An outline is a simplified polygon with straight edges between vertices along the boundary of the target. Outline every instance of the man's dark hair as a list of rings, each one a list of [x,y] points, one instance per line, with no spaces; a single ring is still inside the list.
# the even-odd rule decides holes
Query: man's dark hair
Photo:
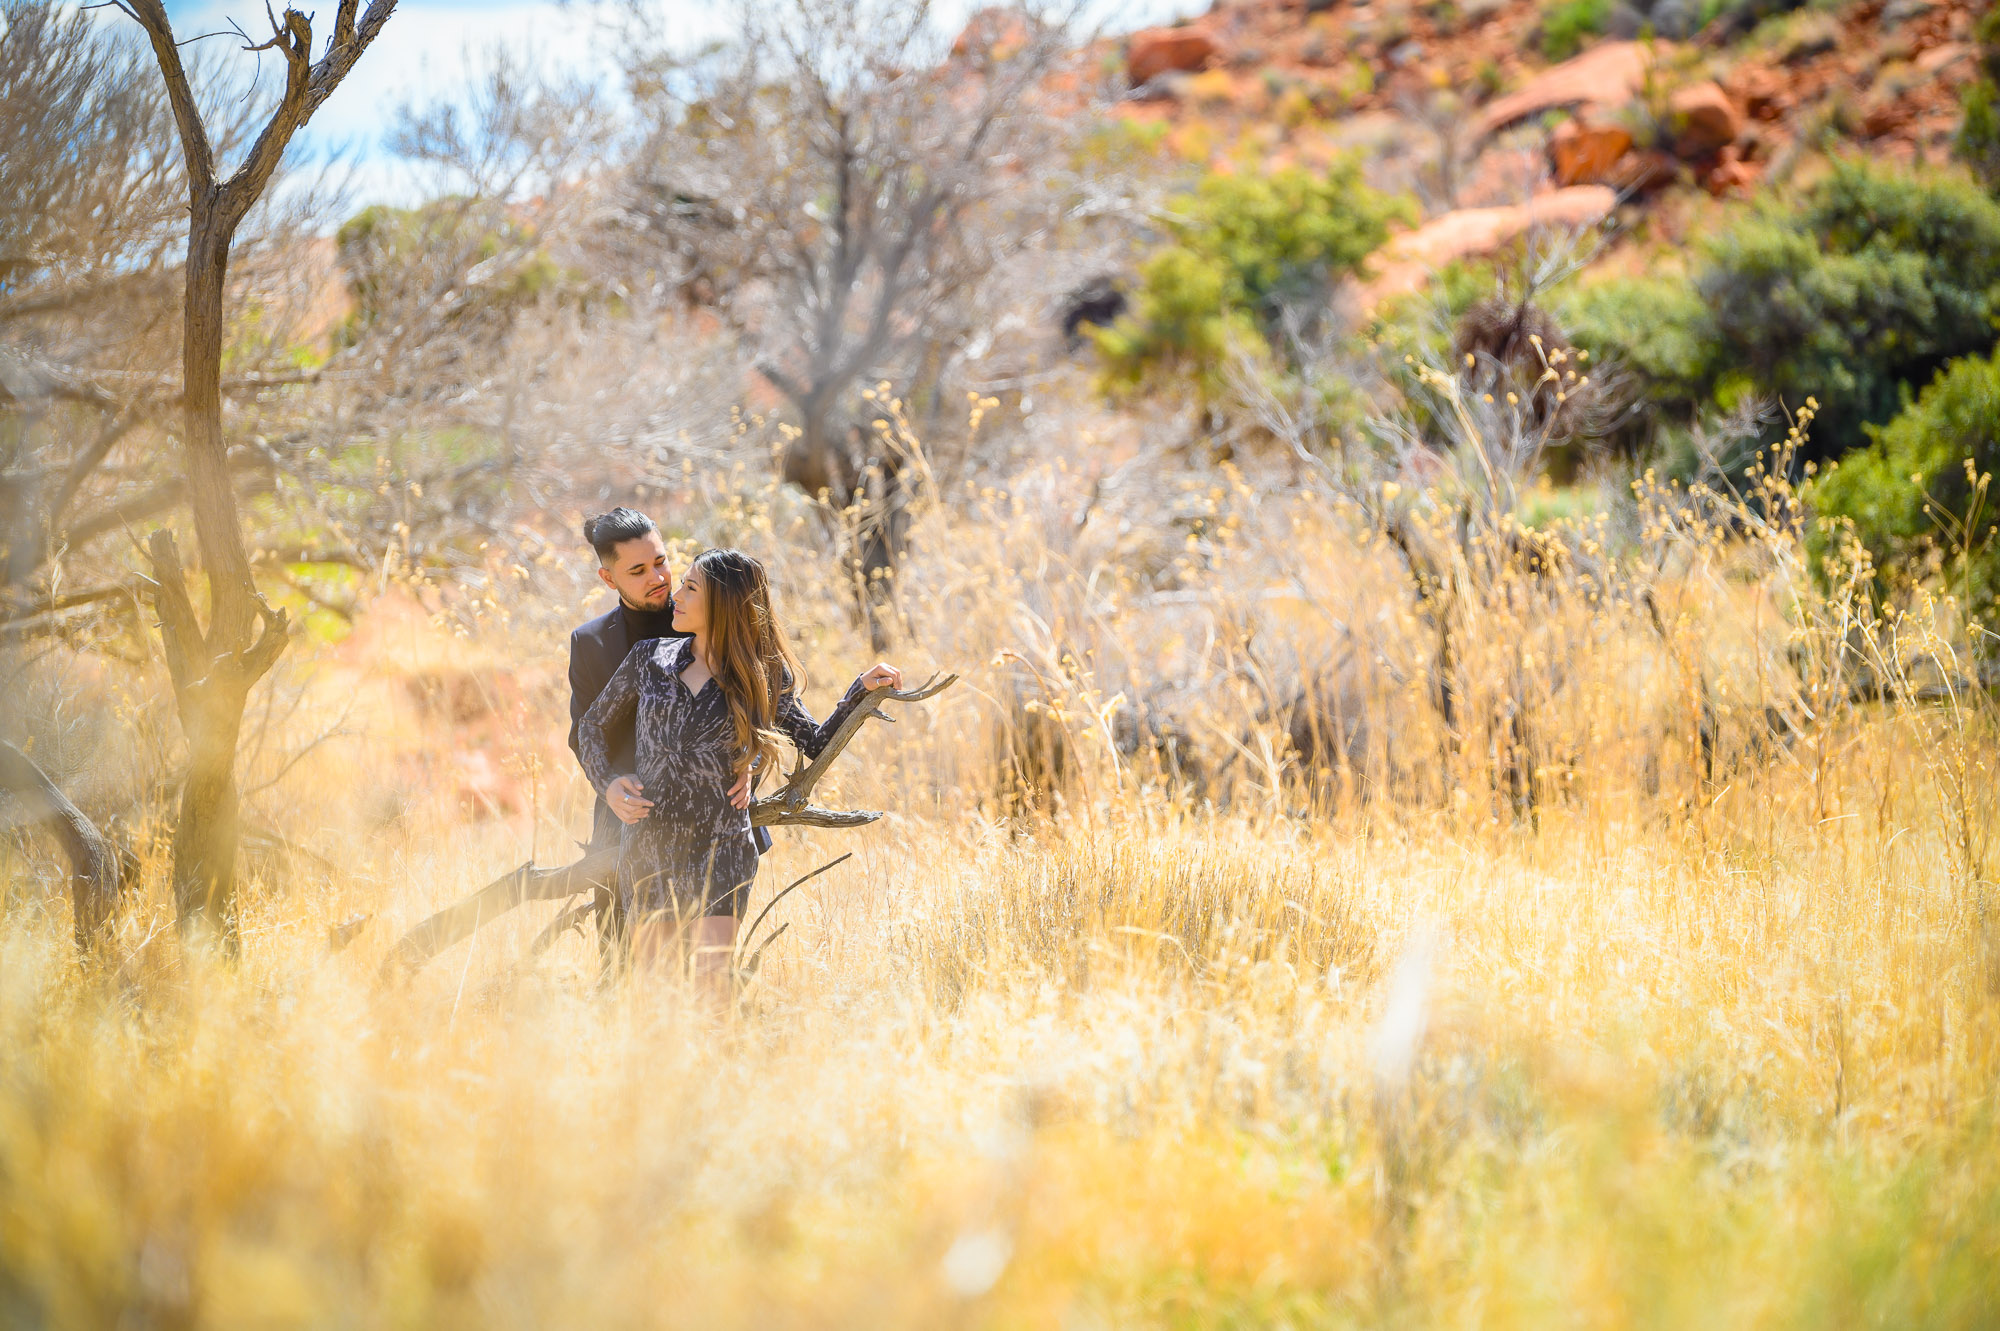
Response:
[[[586,518],[583,524],[583,535],[596,553],[601,564],[608,564],[615,558],[617,546],[623,542],[640,538],[659,529],[653,519],[631,508],[621,506],[602,514]]]

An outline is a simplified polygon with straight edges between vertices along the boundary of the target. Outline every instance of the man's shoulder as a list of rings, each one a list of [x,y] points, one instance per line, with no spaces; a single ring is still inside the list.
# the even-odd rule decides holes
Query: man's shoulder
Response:
[[[572,631],[571,640],[573,646],[584,643],[593,644],[602,644],[608,633],[613,630],[618,610],[615,604],[611,609],[600,615],[589,620]]]

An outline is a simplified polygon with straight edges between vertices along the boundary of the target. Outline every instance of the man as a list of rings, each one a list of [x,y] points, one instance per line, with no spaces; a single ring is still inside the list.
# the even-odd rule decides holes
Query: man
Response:
[[[688,636],[673,631],[672,578],[665,544],[654,520],[625,506],[586,520],[582,532],[597,556],[599,579],[618,596],[615,607],[579,627],[571,634],[569,668],[571,725],[568,740],[572,753],[578,752],[577,723],[590,708],[635,643],[651,638]],[[621,824],[642,819],[652,806],[635,775],[621,778],[594,802],[590,851],[618,847]],[[613,765],[629,771],[635,763],[636,740],[629,722],[613,742]],[[620,925],[611,912],[617,894],[600,890],[600,920],[608,949],[611,932]],[[748,807],[751,781],[745,775],[728,794],[737,807]],[[769,830],[758,826],[753,833],[759,854],[771,848]]]

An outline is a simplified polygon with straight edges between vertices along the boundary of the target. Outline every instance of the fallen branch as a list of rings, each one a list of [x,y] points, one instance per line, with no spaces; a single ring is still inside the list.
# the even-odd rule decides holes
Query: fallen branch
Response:
[[[813,879],[851,858],[853,852],[848,852],[804,875],[776,894],[739,938],[736,948],[737,956],[741,955],[748,950],[749,943],[754,940],[757,929],[775,906],[792,892]],[[761,948],[751,956],[761,955]]]
[[[917,702],[931,698],[957,681],[958,675],[934,676],[918,689],[904,691],[887,688],[869,691],[836,731],[818,756],[792,773],[785,785],[771,796],[759,799],[750,808],[752,826],[798,825],[825,828],[851,828],[874,822],[882,816],[880,812],[831,810],[809,804],[813,788],[869,718],[878,715],[884,701]]]
[[[596,901],[592,900],[566,908],[536,938],[531,945],[530,956],[539,957],[571,930],[585,924],[598,909]]]
[[[24,752],[12,744],[0,740],[0,791],[13,795],[27,807],[34,821],[52,832],[61,843],[71,865],[75,938],[79,949],[87,952],[107,932],[117,910],[120,878],[118,857],[98,829]]]
[[[539,868],[529,861],[470,896],[423,921],[399,940],[382,966],[384,979],[410,975],[447,947],[470,936],[481,926],[531,900],[564,900],[615,879],[621,852],[614,848],[597,851],[572,864],[557,868]]]
[[[545,869],[528,862],[457,903],[423,921],[398,941],[382,965],[383,979],[408,977],[446,948],[466,938],[491,921],[531,900],[563,900],[615,881],[619,860],[618,849],[599,850],[568,866]],[[870,716],[877,716],[884,701],[919,702],[933,697],[958,680],[956,675],[936,676],[915,690],[871,690],[841,724],[817,757],[794,771],[780,790],[752,804],[750,811],[752,826],[859,827],[880,819],[881,812],[826,809],[809,803],[813,788]],[[592,907],[584,906],[562,913],[538,943],[538,951],[549,945]]]
[[[141,584],[134,582],[122,582],[91,587],[0,607],[0,624],[9,624],[28,619],[56,614],[60,612],[108,600],[124,599],[135,603]]]

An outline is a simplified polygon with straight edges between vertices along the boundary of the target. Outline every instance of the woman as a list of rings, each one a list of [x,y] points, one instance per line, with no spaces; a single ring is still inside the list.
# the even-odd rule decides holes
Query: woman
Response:
[[[626,919],[633,922],[633,958],[642,966],[653,965],[687,928],[704,987],[726,988],[728,962],[758,861],[747,811],[731,802],[729,792],[747,770],[770,771],[782,736],[809,758],[817,756],[867,690],[901,685],[900,671],[879,663],[855,681],[825,724],[816,724],[797,699],[801,670],[772,611],[767,576],[759,561],[736,550],[709,550],[695,560],[673,596],[673,629],[691,637],[642,641],[635,645],[577,726],[578,754],[591,783],[603,795],[620,777],[635,777],[644,799],[611,801],[623,828],[620,891]],[[607,731],[620,732],[629,718],[636,740],[635,773],[612,770]]]

